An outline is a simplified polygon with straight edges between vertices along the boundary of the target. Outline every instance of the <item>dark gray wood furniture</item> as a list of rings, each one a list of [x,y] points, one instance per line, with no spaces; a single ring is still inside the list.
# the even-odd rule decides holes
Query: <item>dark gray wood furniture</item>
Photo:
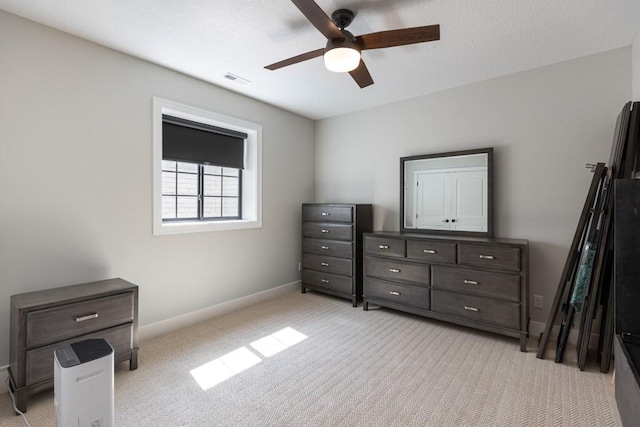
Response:
[[[372,204],[302,204],[302,293],[309,289],[351,299],[355,308],[362,295],[362,234],[372,230]]]
[[[364,274],[364,310],[368,310],[370,304],[374,304],[513,337],[520,338],[521,351],[525,351],[528,331],[528,241],[523,240],[412,234],[393,232],[377,232],[364,234],[365,257]]]
[[[115,350],[115,363],[128,360],[130,369],[137,369],[138,335],[138,287],[124,280],[117,278],[107,280],[26,293],[11,296],[10,323],[10,358],[9,375],[11,387],[15,394],[17,408],[24,413],[27,409],[28,396],[33,393],[53,387],[53,352],[59,345],[68,344],[90,338],[105,338]]]

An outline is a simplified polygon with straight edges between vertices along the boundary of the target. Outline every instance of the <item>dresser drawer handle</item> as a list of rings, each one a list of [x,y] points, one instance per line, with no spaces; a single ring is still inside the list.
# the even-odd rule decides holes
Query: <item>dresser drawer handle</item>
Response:
[[[429,254],[436,254],[437,252],[436,250],[426,249],[424,249],[423,252]]]
[[[328,212],[322,212],[321,215],[324,216],[330,216],[330,213]]]
[[[389,249],[389,246],[387,245],[379,245],[379,249]]]
[[[325,267],[329,267],[329,263],[323,262],[321,262],[321,266]]]
[[[480,259],[484,259],[491,260],[495,259],[495,257],[491,255],[484,255],[480,254],[479,257]]]
[[[330,281],[326,279],[321,279],[322,284],[323,283],[327,283],[326,284],[330,283]]]
[[[331,248],[328,246],[323,245],[322,244],[321,249],[325,250],[329,250]]]
[[[464,309],[470,311],[477,312],[481,311],[477,308],[472,306],[464,306]]]
[[[393,268],[389,268],[389,271],[393,273],[399,273],[402,271],[399,269]]]
[[[396,296],[400,296],[401,294],[400,292],[394,291],[389,291],[390,294]]]
[[[330,233],[330,230],[326,229],[321,229],[321,232],[324,233]]]
[[[478,285],[479,283],[479,282],[471,280],[464,280],[465,285],[466,284],[473,285]]]
[[[85,315],[87,316],[76,317],[75,321],[78,322],[80,322],[96,318],[98,318],[98,313],[92,313],[94,314]]]

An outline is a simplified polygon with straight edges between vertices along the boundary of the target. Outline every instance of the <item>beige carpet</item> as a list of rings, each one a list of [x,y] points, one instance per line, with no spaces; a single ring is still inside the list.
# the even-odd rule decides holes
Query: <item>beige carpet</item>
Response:
[[[517,340],[382,309],[365,312],[360,308],[352,308],[349,301],[313,293],[301,294],[297,292],[142,343],[138,371],[129,371],[126,364],[119,365],[115,376],[116,426],[527,426],[621,426],[609,374],[601,374],[594,367],[582,373],[571,363],[560,364],[535,358],[536,343],[532,340],[528,354],[520,352]],[[51,391],[32,397],[27,417],[33,427],[54,426],[55,422]],[[21,419],[13,415],[8,393],[0,396],[0,426],[23,426]],[[190,372],[198,367],[210,376],[201,378],[205,391]],[[222,368],[229,377],[222,382],[219,376]]]

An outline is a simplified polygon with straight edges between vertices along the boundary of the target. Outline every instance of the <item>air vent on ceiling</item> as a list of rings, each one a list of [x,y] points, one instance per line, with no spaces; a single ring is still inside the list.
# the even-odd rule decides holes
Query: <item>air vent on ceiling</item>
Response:
[[[227,72],[222,76],[225,78],[236,83],[241,84],[246,84],[251,83],[250,81],[246,79],[232,73],[228,72]]]

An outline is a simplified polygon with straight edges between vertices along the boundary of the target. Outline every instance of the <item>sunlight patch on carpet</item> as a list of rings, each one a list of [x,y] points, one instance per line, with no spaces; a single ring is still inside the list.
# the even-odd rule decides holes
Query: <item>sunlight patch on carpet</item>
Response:
[[[262,358],[245,346],[240,348],[196,368],[189,371],[201,388],[205,391],[241,372],[246,370],[262,361]],[[255,341],[250,344],[253,348],[265,357],[269,357],[282,351],[306,339],[307,336],[290,327],[288,327]]]

